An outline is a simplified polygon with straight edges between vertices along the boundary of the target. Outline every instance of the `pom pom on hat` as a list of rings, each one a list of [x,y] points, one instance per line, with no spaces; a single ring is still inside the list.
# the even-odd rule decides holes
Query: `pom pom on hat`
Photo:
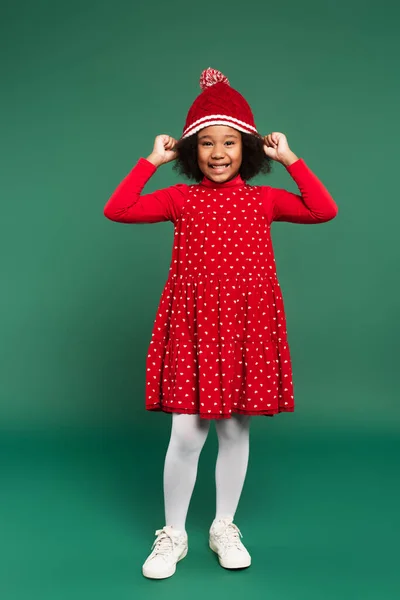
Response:
[[[228,85],[230,85],[228,78],[219,71],[210,67],[202,71],[200,78],[200,89],[204,90],[218,83],[225,83]]]
[[[217,70],[210,67],[202,71],[200,78],[200,87],[202,91],[194,101],[188,112],[181,139],[185,138],[196,133],[206,127],[214,125],[222,125],[229,126],[242,132],[260,136],[256,128],[252,111],[249,105],[245,99],[238,91],[231,87],[228,79],[224,74]]]

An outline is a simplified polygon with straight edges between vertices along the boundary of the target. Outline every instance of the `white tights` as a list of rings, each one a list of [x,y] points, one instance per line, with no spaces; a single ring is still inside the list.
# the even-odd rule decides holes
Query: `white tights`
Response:
[[[165,460],[164,477],[165,524],[180,530],[185,531],[186,518],[197,475],[198,461],[210,428],[210,421],[202,419],[197,415],[173,414],[171,436]],[[216,519],[227,517],[234,517],[243,487],[247,469],[249,453],[249,438],[250,416],[236,414],[229,419],[215,420],[219,447],[216,465]]]

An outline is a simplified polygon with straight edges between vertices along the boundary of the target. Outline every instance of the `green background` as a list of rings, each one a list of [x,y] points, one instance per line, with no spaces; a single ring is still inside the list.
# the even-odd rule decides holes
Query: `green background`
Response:
[[[184,2],[77,2],[24,1],[2,4],[1,33],[2,90],[1,95],[2,285],[0,443],[2,447],[0,592],[4,600],[87,598],[223,597],[242,598],[244,594],[277,600],[348,599],[398,599],[400,592],[398,568],[400,421],[398,382],[398,221],[399,217],[397,151],[399,133],[398,22],[400,11],[395,2],[341,1],[192,3]],[[295,380],[296,412],[267,419],[253,419],[251,456],[247,480],[236,519],[254,559],[251,569],[243,572],[223,571],[207,547],[207,534],[214,510],[215,431],[211,432],[200,462],[199,476],[188,518],[190,552],[170,581],[146,581],[140,573],[156,529],[163,526],[162,471],[171,417],[144,411],[145,359],[155,313],[169,267],[173,235],[172,223],[133,226],[111,223],[103,217],[103,205],[140,156],[149,156],[158,133],[180,137],[187,111],[199,91],[199,73],[209,66],[221,70],[250,103],[260,132],[284,131],[294,152],[302,157],[328,188],[340,208],[336,220],[313,227],[277,222],[273,227],[275,253],[286,309]],[[272,174],[251,181],[298,191],[284,167],[276,163]],[[146,186],[146,192],[181,181],[169,165],[160,168]]]

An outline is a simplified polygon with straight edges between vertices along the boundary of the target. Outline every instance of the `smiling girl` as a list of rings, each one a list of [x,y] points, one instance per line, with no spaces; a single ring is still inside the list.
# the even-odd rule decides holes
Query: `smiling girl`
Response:
[[[174,222],[174,238],[170,268],[156,315],[147,357],[146,410],[171,413],[172,424],[164,471],[165,526],[157,531],[152,551],[142,567],[145,577],[160,579],[174,575],[177,562],[187,555],[186,517],[196,479],[199,456],[207,437],[211,420],[215,421],[219,444],[216,468],[216,515],[209,532],[209,546],[217,553],[221,566],[230,569],[248,567],[252,561],[234,519],[245,479],[249,454],[249,432],[251,416],[270,416],[294,410],[292,371],[283,300],[277,276],[271,236],[271,224],[275,221],[309,224],[328,222],[337,215],[337,206],[328,191],[303,160],[292,151],[284,134],[276,131],[264,136],[257,131],[250,106],[241,94],[231,87],[227,77],[210,67],[201,73],[200,84],[202,91],[189,110],[181,138],[177,140],[168,135],[157,135],[151,155],[141,158],[112,194],[103,210],[107,219],[124,223],[149,223],[168,221]],[[282,164],[299,188],[299,194],[268,186],[253,186],[247,182],[256,175],[270,172],[272,160]],[[147,194],[142,194],[143,187],[159,167],[172,161],[175,169],[194,183],[181,183]]]

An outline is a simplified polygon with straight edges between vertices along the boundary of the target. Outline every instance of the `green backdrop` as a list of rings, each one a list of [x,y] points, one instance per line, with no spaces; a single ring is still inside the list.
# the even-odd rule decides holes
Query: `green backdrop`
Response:
[[[2,78],[1,109],[2,251],[0,421],[2,451],[2,584],[5,598],[119,598],[223,594],[239,599],[245,593],[276,599],[398,598],[400,586],[396,565],[399,491],[398,292],[398,171],[395,159],[399,135],[398,24],[400,13],[396,3],[366,1],[251,3],[126,2],[30,2],[4,3],[1,22]],[[188,108],[200,91],[197,79],[208,66],[221,70],[251,103],[260,132],[283,131],[291,147],[323,181],[340,207],[336,220],[317,226],[275,223],[273,233],[278,273],[284,295],[295,380],[296,412],[267,419],[253,419],[252,448],[248,477],[236,520],[254,557],[252,569],[238,574],[221,570],[207,550],[207,532],[214,509],[213,469],[217,447],[213,431],[201,457],[199,477],[188,518],[191,551],[172,580],[156,583],[142,579],[140,567],[163,520],[161,476],[171,417],[144,411],[145,359],[155,313],[169,267],[173,235],[172,223],[133,226],[111,223],[103,217],[103,205],[140,156],[148,156],[158,133],[180,136]],[[298,191],[284,167],[276,163],[272,174],[251,181]],[[180,181],[170,164],[160,168],[145,188],[151,191]]]

